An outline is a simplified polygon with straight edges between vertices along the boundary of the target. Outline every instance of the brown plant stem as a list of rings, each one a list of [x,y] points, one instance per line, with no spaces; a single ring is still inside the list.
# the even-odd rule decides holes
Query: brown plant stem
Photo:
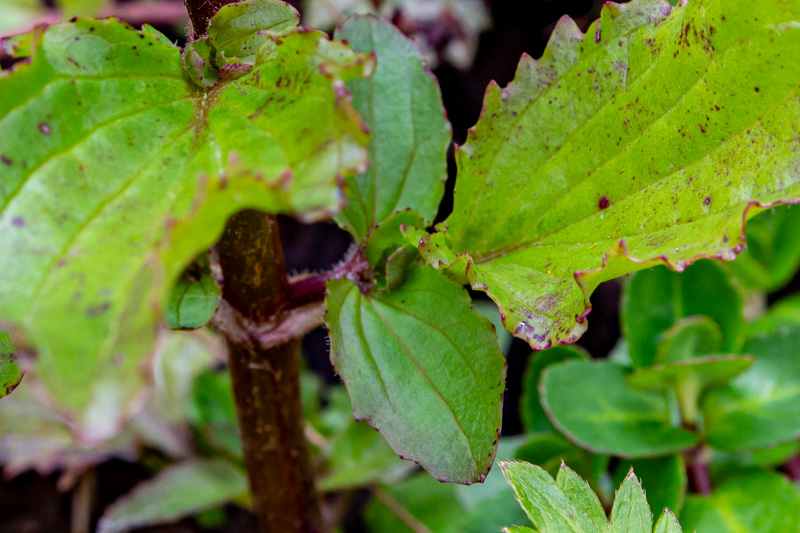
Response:
[[[684,452],[684,457],[686,464],[689,481],[692,492],[703,495],[708,495],[712,493],[712,488],[709,471],[709,456],[710,450],[700,445]]]
[[[284,315],[289,289],[276,217],[254,210],[245,210],[233,216],[228,222],[218,246],[219,262],[223,278],[223,296],[228,312],[236,315],[235,323],[226,333],[229,349],[229,364],[245,461],[250,481],[254,510],[264,533],[321,533],[323,529],[304,430],[304,419],[300,398],[300,340],[296,339],[266,348],[256,340],[257,332],[266,325],[280,323]]]
[[[219,10],[226,5],[238,2],[239,0],[185,0],[186,7],[192,26],[191,37],[199,37],[207,33],[207,29],[210,21]]]
[[[795,455],[785,463],[782,467],[782,469],[792,481],[800,481],[800,455]]]

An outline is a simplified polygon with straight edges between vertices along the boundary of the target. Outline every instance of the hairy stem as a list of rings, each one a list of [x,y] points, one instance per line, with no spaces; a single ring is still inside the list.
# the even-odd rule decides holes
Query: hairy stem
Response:
[[[226,327],[223,331],[229,348],[229,364],[239,427],[255,512],[264,533],[323,533],[323,526],[304,429],[300,390],[300,339],[292,335],[284,341],[266,345],[258,340],[259,332],[280,326],[286,317],[290,290],[276,217],[256,210],[243,210],[229,219],[217,248],[223,283],[223,304],[218,312],[227,314]],[[190,38],[197,38],[207,33],[208,23],[220,8],[237,0],[185,0],[192,26]]]
[[[304,430],[304,420],[300,397],[300,339],[267,348],[255,340],[256,332],[266,324],[280,323],[285,309],[289,288],[276,217],[255,210],[247,210],[234,215],[228,222],[218,247],[219,262],[223,277],[223,297],[227,307],[238,316],[236,332],[226,332],[229,349],[229,363],[245,461],[251,486],[254,510],[265,533],[321,533],[323,529]]]
[[[192,26],[190,33],[190,38],[197,38],[207,33],[208,26],[211,19],[223,6],[237,2],[241,0],[185,0],[186,7]]]

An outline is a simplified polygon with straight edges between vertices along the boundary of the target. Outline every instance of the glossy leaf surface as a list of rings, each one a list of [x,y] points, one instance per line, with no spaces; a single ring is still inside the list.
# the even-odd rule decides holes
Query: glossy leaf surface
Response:
[[[264,42],[250,73],[205,91],[183,76],[180,50],[149,26],[139,33],[119,22],[78,19],[73,23],[54,26],[32,37],[32,60],[0,75],[0,129],[11,134],[0,137],[0,267],[5,272],[0,287],[0,319],[20,324],[38,352],[33,371],[60,405],[74,420],[74,429],[88,442],[110,437],[146,379],[137,369],[150,352],[156,339],[159,309],[168,285],[192,257],[215,242],[228,215],[248,206],[313,220],[338,210],[342,199],[336,177],[364,167],[367,136],[341,85],[346,79],[363,75],[371,66],[370,60],[315,32],[293,32]]]
[[[699,257],[734,258],[743,245],[743,221],[769,203],[800,198],[796,168],[800,146],[795,131],[800,111],[797,98],[800,64],[792,59],[800,53],[800,5],[794,2],[763,2],[756,5],[748,0],[697,0],[673,8],[664,0],[639,0],[621,5],[606,3],[599,20],[583,35],[572,20],[561,19],[541,60],[523,56],[514,81],[504,89],[492,84],[487,92],[482,117],[456,155],[459,168],[453,214],[440,226],[448,253],[425,254],[428,237],[419,250],[436,267],[443,256],[462,254],[460,261],[442,261],[476,289],[485,291],[502,307],[507,328],[539,350],[560,342],[573,342],[585,329],[589,295],[600,282],[662,262],[679,271]]]
[[[331,357],[335,368],[347,385],[356,418],[367,422],[380,431],[398,455],[417,461],[437,478],[466,483],[483,480],[493,461],[499,436],[505,372],[505,363],[497,347],[492,325],[472,310],[467,292],[438,272],[414,262],[410,267],[405,282],[393,290],[363,294],[357,285],[348,280],[333,280],[328,283],[326,322],[331,333]]]
[[[666,395],[658,392],[636,390],[627,385],[627,369],[611,362],[594,362],[570,361],[549,367],[544,372],[540,387],[544,408],[554,425],[576,443],[596,453],[616,454],[625,457],[653,456],[676,452],[693,446],[697,440],[696,436],[674,425]]]
[[[800,495],[796,486],[782,476],[775,473],[762,472],[754,474],[732,478],[715,488],[710,497],[689,496],[681,514],[681,520],[686,531],[725,533],[764,533],[796,531],[800,529]]]
[[[347,84],[353,93],[354,106],[369,124],[371,135],[369,149],[370,167],[366,172],[347,180],[349,205],[337,216],[337,221],[361,241],[379,224],[399,210],[411,208],[418,212],[428,225],[432,222],[443,194],[446,177],[446,155],[450,142],[451,130],[445,115],[437,80],[425,66],[415,46],[392,25],[373,16],[354,16],[336,31],[337,38],[346,39],[352,49],[361,52],[375,52],[378,64],[374,74],[367,80],[352,80]]]
[[[797,408],[800,397],[800,358],[797,353],[800,342],[800,328],[794,327],[750,339],[744,349],[754,357],[754,364],[724,387],[709,392],[702,406],[706,438],[712,446],[728,451],[757,448],[788,441],[800,437],[800,413]]]

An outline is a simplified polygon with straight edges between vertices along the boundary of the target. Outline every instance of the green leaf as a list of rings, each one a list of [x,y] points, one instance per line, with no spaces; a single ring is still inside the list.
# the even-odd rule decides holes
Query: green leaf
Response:
[[[354,421],[349,415],[349,423],[348,428],[333,437],[327,458],[325,472],[317,480],[316,486],[319,490],[330,491],[361,487],[371,483],[388,483],[402,479],[414,465],[400,460],[379,434],[367,424]],[[347,404],[348,416],[351,408]]]
[[[610,518],[610,533],[650,533],[652,526],[652,515],[640,481],[631,469],[616,495]]]
[[[542,531],[585,533],[599,533],[606,529],[606,524],[599,525],[593,520],[596,519],[594,507],[585,508],[588,504],[583,493],[576,494],[574,490],[567,494],[548,473],[536,466],[520,462],[499,463],[505,476],[514,490],[518,500],[536,529]]]
[[[505,528],[503,529],[503,533],[536,533],[535,530],[525,527],[511,527],[509,528]]]
[[[164,469],[155,477],[136,486],[132,492],[119,499],[106,510],[98,526],[98,533],[122,533],[147,526],[173,522],[190,515],[225,504],[248,490],[247,479],[245,472],[225,461],[217,459],[208,460],[188,461]]]
[[[221,297],[221,289],[211,273],[207,254],[203,254],[184,271],[169,293],[166,308],[166,321],[168,326],[173,329],[196,329],[202,327],[212,318],[218,307]]]
[[[373,498],[364,513],[364,521],[369,532],[376,533],[415,533],[426,530],[435,533],[460,533],[456,525],[465,512],[454,493],[455,488],[454,484],[443,484],[427,475],[418,474],[405,481],[382,487],[373,493]]]
[[[682,509],[687,489],[686,465],[680,455],[672,455],[664,457],[649,459],[622,460],[614,471],[612,476],[613,484],[621,484],[631,470],[635,471],[640,478],[650,509],[657,511],[670,510],[678,513]]]
[[[800,442],[796,441],[789,442],[759,449],[736,452],[728,452],[712,449],[709,461],[709,472],[712,484],[719,479],[729,477],[733,474],[744,472],[752,472],[754,466],[769,469],[776,468],[790,461],[800,450]]]
[[[501,463],[504,474],[514,489],[520,503],[538,531],[553,533],[575,533],[607,531],[622,533],[650,533],[652,529],[652,517],[641,483],[630,469],[616,495],[609,522],[606,521],[605,513],[599,501],[586,482],[564,465],[560,469],[557,482],[539,467],[522,462]],[[655,533],[681,533],[680,526],[672,513],[665,509],[655,528]],[[503,529],[510,532],[521,532],[534,531],[523,527]]]
[[[751,339],[745,345],[744,350],[753,356],[754,362],[750,368],[735,378],[726,386],[708,393],[702,405],[705,435],[708,443],[717,448],[729,451],[758,448],[795,439],[800,435],[800,413],[797,408],[800,397],[800,360],[797,356],[797,347],[800,342],[800,326]]]
[[[751,288],[770,292],[779,289],[789,281],[800,265],[800,213],[800,209],[793,209],[789,206],[779,206],[758,215],[748,223],[746,240],[747,248],[739,255],[735,261],[727,265],[730,270],[738,279]]]
[[[16,363],[13,342],[9,334],[0,330],[0,398],[8,395],[18,386],[22,379],[23,375]]]
[[[502,320],[497,307],[493,302],[487,299],[475,299],[472,303],[473,309],[482,316],[490,321],[494,327],[497,338],[498,346],[502,354],[507,357],[514,337],[503,327]]]
[[[722,333],[717,323],[707,316],[692,316],[680,320],[663,334],[656,348],[655,363],[660,364],[674,363],[691,359],[696,356],[722,352]]]
[[[357,110],[366,119],[371,131],[369,150],[370,168],[364,173],[347,180],[348,205],[336,218],[337,222],[351,232],[359,241],[363,241],[375,227],[397,211],[407,208],[415,209],[428,225],[432,222],[443,194],[446,177],[446,155],[450,143],[451,129],[445,115],[437,80],[425,66],[416,47],[391,24],[371,16],[356,16],[350,18],[336,33],[337,38],[347,39],[352,49],[361,52],[374,52],[379,64],[370,80],[353,80],[348,83]]]
[[[672,363],[636,370],[628,379],[628,383],[634,388],[646,390],[672,390],[678,402],[683,422],[692,425],[697,425],[699,402],[702,393],[711,386],[724,384],[750,367],[753,361],[750,356],[725,355],[700,357],[691,360]]]
[[[677,518],[669,509],[665,509],[656,524],[654,529],[654,533],[682,533],[682,529]]]
[[[678,332],[673,328],[681,328],[687,324],[681,320],[687,317],[704,316],[712,320],[722,333],[721,351],[730,353],[737,350],[743,341],[744,321],[742,317],[742,298],[725,273],[716,263],[709,261],[700,261],[680,275],[661,267],[639,272],[633,277],[625,288],[622,313],[622,324],[634,367],[647,367],[655,363],[657,350],[664,354],[666,347],[659,348],[659,343],[675,336]],[[665,354],[662,358],[670,357]]]
[[[579,445],[596,453],[616,454],[625,457],[655,456],[679,451],[693,446],[697,440],[695,435],[673,425],[669,403],[663,393],[633,390],[627,383],[627,372],[623,367],[611,362],[569,361],[551,366],[545,370],[541,383],[542,404],[551,420],[558,429]]]
[[[582,479],[579,475],[562,463],[556,478],[556,482],[561,491],[566,495],[581,509],[598,528],[603,529],[607,522],[604,509],[597,496],[592,490],[587,482]]]
[[[608,457],[594,455],[570,441],[557,432],[534,434],[519,448],[514,459],[538,465],[553,476],[557,475],[562,463],[568,464],[579,475],[590,483],[596,485],[599,471],[603,471],[608,467]]]
[[[213,87],[219,80],[219,73],[212,60],[212,55],[214,50],[213,45],[208,38],[202,38],[196,41],[187,43],[187,44],[182,56],[184,69],[192,80],[198,85],[205,88]]]
[[[0,400],[0,433],[3,437],[0,441],[0,454],[3,458],[3,473],[5,478],[9,479],[29,471],[34,471],[44,477],[52,475],[55,470],[61,470],[65,473],[79,473],[88,468],[115,458],[131,461],[137,457],[141,439],[133,437],[128,431],[110,441],[104,442],[101,446],[87,447],[74,439],[65,425],[59,421],[52,409],[42,404],[35,396],[34,389],[29,382],[24,382],[10,395]]]
[[[527,517],[514,498],[512,489],[505,481],[498,468],[490,472],[485,482],[468,486],[440,483],[426,474],[416,475],[407,480],[383,486],[375,493],[365,512],[365,521],[369,531],[377,533],[418,533],[425,530],[434,533],[483,533],[500,530],[507,523],[524,523]],[[497,455],[498,459],[507,459],[513,456],[519,440],[503,438],[500,442]]]
[[[743,221],[775,202],[798,199],[800,175],[796,171],[798,142],[795,130],[800,111],[796,96],[800,73],[800,63],[791,60],[800,53],[800,5],[795,2],[762,2],[755,6],[750,0],[697,0],[672,8],[664,0],[638,0],[625,4],[606,3],[598,20],[584,35],[569,18],[561,18],[540,61],[523,56],[514,81],[505,90],[492,83],[488,89],[481,118],[457,153],[458,173],[453,213],[440,227],[450,254],[468,254],[458,268],[474,289],[485,291],[501,306],[507,329],[539,349],[574,340],[585,330],[590,293],[602,282],[662,262],[679,271],[701,256],[733,259],[743,245]]]
[[[767,310],[767,312],[747,326],[747,337],[753,338],[774,332],[781,328],[794,327],[800,325],[800,295],[793,295],[779,301]]]
[[[391,254],[398,249],[408,245],[401,231],[402,226],[423,228],[425,224],[420,215],[411,209],[405,209],[391,215],[383,222],[374,228],[363,248],[364,255],[370,265],[380,274],[385,274],[385,264]]]
[[[367,137],[341,83],[370,69],[371,61],[312,31],[296,31],[264,43],[249,74],[204,91],[183,75],[180,51],[148,27],[140,33],[114,20],[77,19],[74,23],[52,26],[33,40],[33,59],[0,74],[0,130],[10,133],[0,137],[0,265],[4,273],[0,286],[0,319],[20,324],[38,353],[32,369],[86,443],[110,438],[148,378],[138,370],[153,348],[166,291],[192,257],[215,242],[228,215],[247,207],[317,220],[339,209],[342,200],[336,177],[364,167]]]
[[[762,472],[733,478],[716,487],[711,496],[689,496],[681,514],[681,520],[686,531],[725,533],[767,533],[796,531],[800,530],[800,495],[796,486],[779,474],[769,472]]]
[[[590,360],[589,354],[582,348],[575,346],[558,346],[542,352],[534,352],[531,356],[523,380],[523,391],[521,402],[520,415],[528,433],[538,433],[554,431],[554,427],[547,417],[541,405],[539,389],[540,378],[544,369],[553,364],[570,360],[581,360],[586,361]],[[535,464],[541,464],[537,462],[529,461]]]
[[[216,54],[215,63],[221,66],[232,61],[252,64],[261,45],[269,41],[272,35],[279,35],[289,33],[297,27],[298,13],[292,6],[281,1],[245,0],[241,2],[222,6],[212,20],[208,29],[208,37],[214,44]]]
[[[363,294],[357,285],[348,280],[332,280],[328,282],[326,325],[330,331],[332,363],[347,385],[356,418],[367,422],[380,431],[399,456],[415,460],[438,479],[468,483],[484,480],[493,460],[500,431],[502,398],[504,389],[505,363],[498,349],[491,324],[472,310],[467,292],[438,272],[414,262],[409,269],[404,284],[392,290]]]
[[[513,490],[505,480],[499,468],[495,468],[488,474],[486,479],[483,483],[467,486],[461,485],[455,486],[455,493],[464,509],[461,519],[457,521],[458,526],[455,530],[461,533],[485,533],[491,531],[498,531],[505,525],[509,523],[526,523],[526,516],[524,510],[520,507],[514,497]],[[522,440],[519,436],[502,438],[498,446],[497,461],[512,460]]]
[[[210,447],[218,453],[222,452],[236,458],[242,458],[242,449],[233,397],[230,372],[207,370],[199,375],[196,379],[187,406],[187,417],[195,430]]]

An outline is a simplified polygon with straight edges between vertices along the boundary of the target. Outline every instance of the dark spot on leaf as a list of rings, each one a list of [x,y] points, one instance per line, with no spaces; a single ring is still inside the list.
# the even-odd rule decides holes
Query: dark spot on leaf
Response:
[[[2,163],[9,166],[12,165],[12,160],[5,155],[3,154],[4,155],[0,155],[0,161],[2,161]]]
[[[604,197],[601,197],[598,203],[598,207],[601,209],[606,209],[610,204],[610,203],[607,197],[603,196]]]
[[[21,217],[14,217],[12,220],[12,225],[16,227],[21,228],[25,226],[25,222],[23,218]]]
[[[38,124],[38,129],[42,134],[46,135],[50,135],[51,133],[51,127],[46,123],[43,122]]]
[[[99,305],[87,308],[86,313],[87,317],[93,318],[101,315],[110,309],[111,306],[109,302],[105,302]]]
[[[707,197],[706,197],[704,201],[704,205],[709,205],[711,201],[711,197],[709,196]]]
[[[756,87],[754,88],[755,92],[760,92],[760,88],[758,87]]]

